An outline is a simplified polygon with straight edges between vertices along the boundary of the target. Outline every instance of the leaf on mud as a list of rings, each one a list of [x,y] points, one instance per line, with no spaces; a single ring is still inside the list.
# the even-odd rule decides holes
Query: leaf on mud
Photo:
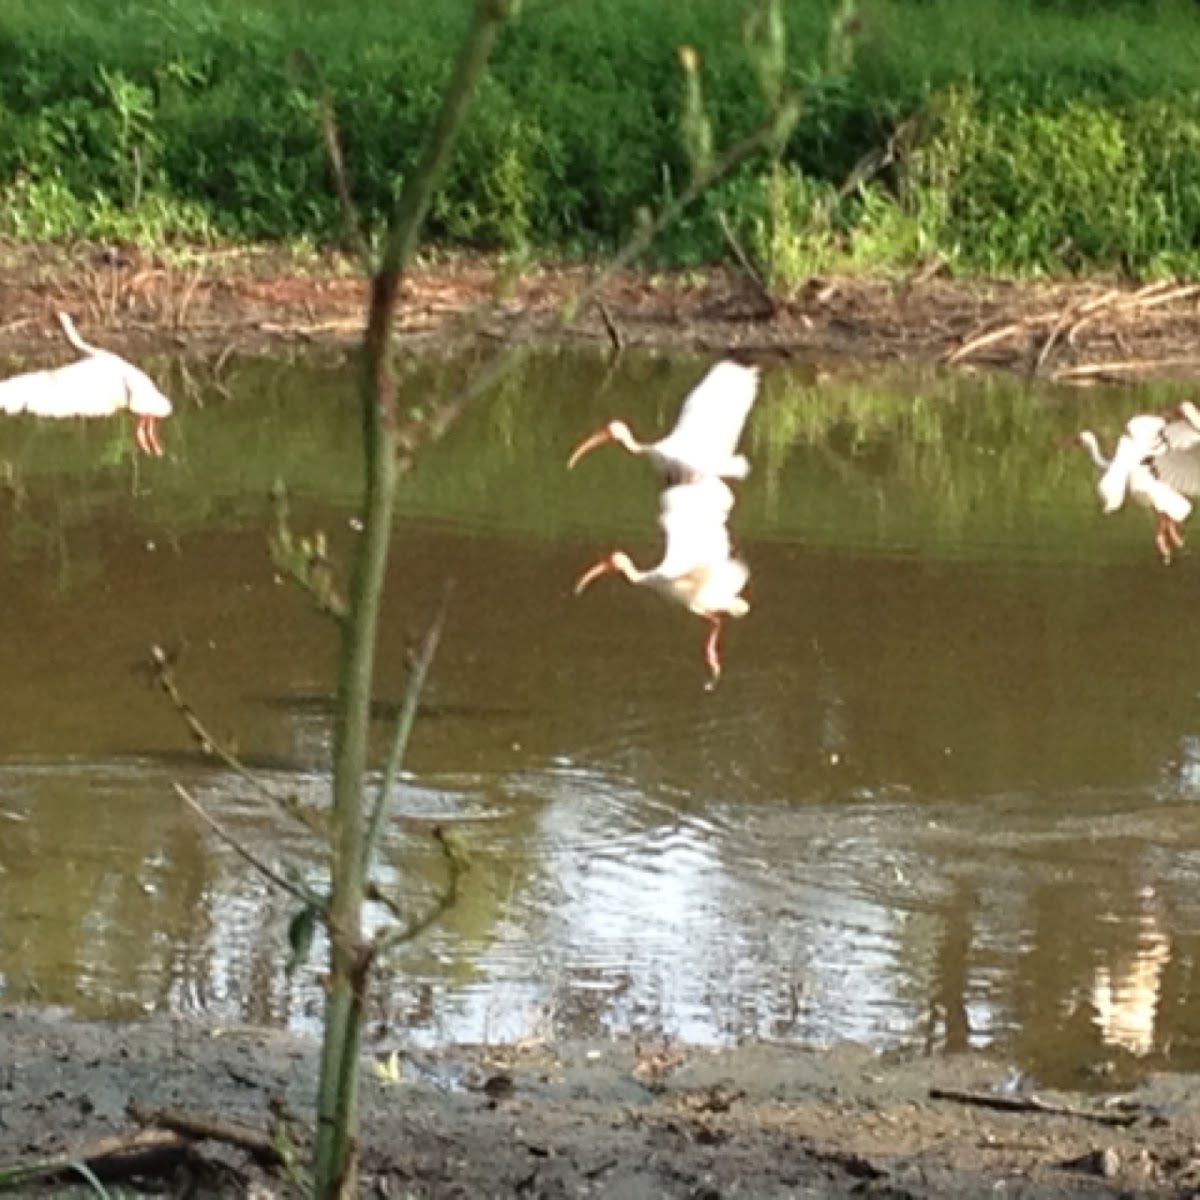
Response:
[[[386,1059],[376,1059],[372,1065],[374,1073],[384,1084],[391,1085],[399,1084],[403,1082],[399,1055],[397,1051],[393,1051]]]

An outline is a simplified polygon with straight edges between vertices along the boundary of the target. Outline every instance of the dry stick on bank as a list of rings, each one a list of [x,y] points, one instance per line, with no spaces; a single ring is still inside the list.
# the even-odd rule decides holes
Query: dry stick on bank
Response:
[[[162,1174],[178,1165],[192,1150],[193,1140],[181,1134],[159,1129],[140,1129],[127,1133],[105,1137],[80,1147],[74,1155],[64,1155],[13,1166],[0,1167],[0,1192],[33,1184],[67,1183],[73,1175],[83,1177],[102,1196],[106,1195],[98,1180],[117,1180],[150,1174]]]
[[[1149,312],[1200,294],[1200,284],[1180,284],[1167,280],[1149,284],[1130,293],[1111,288],[1085,301],[1072,300],[1053,309],[1012,318],[1005,317],[985,322],[957,346],[943,354],[942,361],[949,365],[959,363],[990,347],[1049,328],[1031,364],[1030,373],[1036,375],[1043,370],[1052,350],[1064,340],[1074,349],[1080,330],[1103,317],[1115,322],[1138,319]],[[1131,366],[1098,364],[1074,368],[1062,368],[1052,375],[1056,380],[1100,375],[1106,370],[1133,370]]]
[[[1003,1111],[1067,1117],[1120,1127],[1132,1125],[1139,1119],[1139,1114],[1103,1112],[1047,1101],[1034,1096],[1008,1096],[991,1093],[933,1087],[929,1091],[930,1099],[951,1101],[961,1104]]]

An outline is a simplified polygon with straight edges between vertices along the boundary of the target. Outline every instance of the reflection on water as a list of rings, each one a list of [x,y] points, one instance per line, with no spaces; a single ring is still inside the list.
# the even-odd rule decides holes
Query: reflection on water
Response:
[[[535,355],[405,480],[387,620],[381,636],[380,741],[393,717],[410,645],[447,577],[457,580],[452,615],[397,806],[404,816],[456,823],[477,862],[449,919],[399,956],[376,1017],[422,1041],[659,1031],[702,1042],[752,1036],[956,1049],[996,1044],[1046,1080],[1200,1064],[1200,1015],[1192,975],[1200,918],[1200,647],[1188,639],[1200,565],[1188,555],[1167,571],[1156,562],[1145,513],[1100,518],[1087,461],[1056,446],[1082,423],[1111,434],[1129,412],[1166,396],[1029,390],[1011,381],[938,375],[820,377],[773,365],[747,435],[755,467],[732,521],[752,570],[752,616],[728,630],[726,679],[705,694],[700,624],[616,583],[576,600],[569,588],[580,566],[616,544],[648,562],[656,552],[654,479],[616,450],[564,471],[567,448],[611,414],[648,433],[664,428],[705,363],[639,356],[613,372],[586,354]],[[0,992],[6,1001],[66,1003],[87,1014],[129,1015],[155,1008],[312,1028],[320,997],[313,972],[284,979],[282,941],[290,909],[179,807],[170,785],[180,780],[260,851],[320,872],[321,851],[261,803],[249,785],[195,752],[143,669],[150,641],[172,648],[187,695],[274,788],[325,802],[333,632],[271,573],[262,538],[272,480],[290,480],[300,521],[321,523],[339,549],[348,543],[357,449],[344,365],[244,361],[170,422],[164,463],[134,460],[125,427],[1,424],[0,621],[7,670],[0,694]],[[420,821],[397,821],[385,847],[384,881],[414,906],[436,886],[440,864]],[[415,396],[454,382],[470,363],[421,363],[409,382]]]

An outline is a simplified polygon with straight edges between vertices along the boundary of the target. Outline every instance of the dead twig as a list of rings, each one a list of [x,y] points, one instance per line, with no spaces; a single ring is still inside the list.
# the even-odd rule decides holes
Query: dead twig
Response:
[[[287,878],[252,852],[205,810],[203,806],[178,782],[174,782],[173,787],[176,793],[211,830],[218,838],[269,881],[296,899],[307,908],[313,908],[323,912],[324,900],[292,880],[299,878],[299,871],[291,871],[292,879]]]
[[[252,786],[259,795],[301,824],[311,833],[323,839],[325,831],[317,815],[304,807],[296,796],[283,796],[271,789],[212,734],[182,694],[175,680],[171,657],[158,644],[151,646],[150,653],[156,681],[187,726],[194,739],[203,751],[216,757],[241,778]]]
[[[1066,327],[1071,323],[1071,331],[1067,339],[1072,345],[1075,334],[1083,322],[1091,315],[1121,296],[1119,289],[1110,289],[1099,297],[1075,306],[1064,306],[1042,346],[1031,368],[1031,375],[1036,375],[1040,372],[1054,345]]]
[[[718,214],[718,223],[726,242],[742,270],[754,288],[763,306],[763,319],[771,319],[777,315],[778,305],[760,271],[753,262],[734,232],[725,212],[721,210]]]
[[[1157,371],[1165,367],[1188,366],[1200,366],[1200,359],[1192,355],[1172,358],[1128,360],[1087,363],[1061,368],[1052,374],[1053,381],[1070,381],[1099,378],[1108,375],[1124,376],[1141,372]]]
[[[190,1140],[175,1133],[162,1130],[137,1130],[132,1133],[106,1137],[82,1147],[73,1155],[56,1156],[45,1160],[0,1167],[0,1190],[9,1190],[39,1181],[45,1183],[79,1174],[93,1184],[97,1178],[116,1179],[163,1170],[188,1154],[191,1147]]]
[[[1001,1111],[1045,1115],[1053,1115],[1091,1121],[1118,1127],[1128,1126],[1136,1122],[1139,1114],[1102,1112],[1047,1101],[1035,1096],[1020,1097],[973,1091],[932,1087],[928,1092],[930,1099],[943,1100]]]
[[[596,306],[612,346],[614,355],[620,355],[626,346],[623,335],[613,320],[607,307],[601,300],[597,299]]]
[[[212,1140],[235,1146],[250,1154],[264,1167],[273,1168],[283,1165],[284,1159],[271,1136],[247,1124],[226,1118],[171,1108],[157,1108],[131,1101],[127,1108],[128,1115],[141,1126],[149,1126],[176,1136],[195,1141]]]
[[[1030,328],[1043,323],[1049,318],[1045,315],[1038,315],[1005,322],[974,334],[957,348],[943,356],[943,360],[948,366],[957,363],[981,349],[1007,339]]]

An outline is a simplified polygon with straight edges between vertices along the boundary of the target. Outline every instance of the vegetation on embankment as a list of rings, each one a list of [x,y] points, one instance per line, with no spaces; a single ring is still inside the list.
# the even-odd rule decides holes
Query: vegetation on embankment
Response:
[[[853,57],[828,63],[835,0],[797,0],[787,6],[790,74],[805,96],[805,111],[781,162],[753,161],[711,194],[658,248],[668,263],[699,263],[729,255],[720,214],[783,290],[813,270],[906,268],[940,256],[953,270],[1004,274],[1102,270],[1147,274],[1200,270],[1200,90],[1195,86],[1200,14],[1187,0],[1121,3],[1012,0],[867,0],[851,22]],[[294,49],[314,58],[336,101],[358,199],[370,217],[386,212],[399,170],[412,163],[469,6],[408,0],[126,0],[88,7],[58,0],[0,0],[0,235],[23,239],[126,237],[145,242],[226,240],[331,241],[340,227],[313,109],[311,79],[294,67]],[[438,244],[539,254],[603,251],[629,230],[641,207],[658,205],[687,181],[687,158],[678,129],[681,83],[676,47],[697,47],[719,140],[735,139],[762,120],[765,107],[743,44],[742,25],[753,0],[692,0],[688,5],[602,0],[579,4],[529,0],[525,15],[506,35],[431,225]]]

